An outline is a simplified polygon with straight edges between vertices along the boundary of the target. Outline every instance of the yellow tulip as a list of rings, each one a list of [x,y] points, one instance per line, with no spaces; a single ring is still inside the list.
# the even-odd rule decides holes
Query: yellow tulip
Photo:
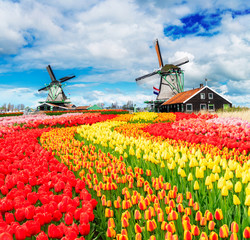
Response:
[[[211,184],[212,183],[211,180],[210,176],[207,176],[205,182],[206,187],[207,186]]]
[[[199,190],[199,185],[198,181],[195,181],[194,186],[194,190]]]
[[[234,205],[238,205],[241,204],[241,203],[239,199],[236,195],[233,195],[233,203]]]
[[[247,206],[250,206],[250,195],[247,195],[245,201],[245,203],[243,203]]]
[[[228,190],[227,186],[223,186],[222,190],[221,191],[222,196],[228,196]]]
[[[242,188],[242,185],[240,181],[239,181],[235,184],[235,188],[234,188],[236,193],[237,193],[241,192]]]
[[[193,176],[192,173],[189,173],[188,177],[188,181],[192,181],[193,180]]]

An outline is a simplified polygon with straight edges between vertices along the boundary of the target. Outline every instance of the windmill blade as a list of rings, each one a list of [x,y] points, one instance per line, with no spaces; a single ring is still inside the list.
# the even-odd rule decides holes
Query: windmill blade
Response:
[[[157,54],[159,65],[160,68],[163,67],[163,62],[160,49],[158,41],[158,39],[156,39],[154,45],[155,43],[155,47]]]
[[[39,91],[48,90],[50,86],[45,86],[47,87],[44,87],[38,90]]]
[[[67,76],[60,79],[59,80],[61,83],[69,80],[77,76],[73,75],[71,76]]]
[[[55,75],[54,74],[52,70],[50,65],[49,64],[46,68],[49,74],[52,81],[56,81]]]
[[[189,61],[188,57],[184,57],[184,58],[178,60],[173,63],[172,64],[176,66],[180,66],[189,62]]]
[[[137,78],[134,80],[139,81],[152,76],[158,74],[158,71],[158,70],[151,73],[145,75]]]

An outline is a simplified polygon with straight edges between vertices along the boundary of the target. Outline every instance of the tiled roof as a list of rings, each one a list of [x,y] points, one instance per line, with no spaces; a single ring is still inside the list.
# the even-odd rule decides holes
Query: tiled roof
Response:
[[[86,109],[90,106],[79,106],[74,109],[81,110],[88,110]]]
[[[182,92],[177,94],[170,99],[163,103],[162,106],[165,105],[173,104],[182,103],[189,98],[202,89],[203,88],[196,88],[198,89],[193,89],[188,91]]]

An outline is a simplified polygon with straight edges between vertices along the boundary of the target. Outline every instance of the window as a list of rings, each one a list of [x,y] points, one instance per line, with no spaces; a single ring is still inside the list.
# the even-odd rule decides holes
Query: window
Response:
[[[206,104],[200,104],[200,110],[206,110]]]
[[[208,110],[210,111],[214,111],[214,104],[208,104]]]
[[[205,93],[200,93],[200,97],[201,99],[205,99]]]
[[[179,104],[177,104],[177,112],[179,112],[180,111]]]
[[[185,105],[181,104],[181,112],[184,112],[184,106]]]
[[[213,93],[208,93],[208,99],[213,99]]]
[[[193,109],[192,104],[186,104],[186,111],[193,111]]]

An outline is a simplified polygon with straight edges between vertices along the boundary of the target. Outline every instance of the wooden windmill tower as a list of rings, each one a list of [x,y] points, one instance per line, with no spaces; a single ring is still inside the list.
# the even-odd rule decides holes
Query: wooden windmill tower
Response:
[[[156,39],[154,43],[158,59],[159,65],[159,69],[154,71],[153,72],[137,78],[135,79],[137,83],[144,81],[142,82],[148,81],[151,76],[157,75],[160,77],[160,81],[159,88],[157,93],[157,97],[155,103],[161,103],[169,99],[178,93],[183,92],[184,90],[184,74],[183,70],[181,70],[180,66],[188,62],[189,62],[188,58],[186,57],[175,62],[171,64],[165,64],[164,66],[163,62],[160,49],[158,40]]]
[[[54,74],[52,70],[50,65],[49,64],[46,68],[49,74],[51,79],[51,83],[44,87],[38,90],[39,92],[42,91],[48,91],[48,95],[46,101],[44,102],[40,102],[40,103],[49,105],[50,106],[54,106],[54,109],[56,106],[60,107],[64,107],[65,105],[70,103],[70,101],[65,94],[63,90],[63,86],[64,87],[62,83],[67,81],[75,77],[75,75],[72,75],[64,77],[58,80],[56,79]]]

